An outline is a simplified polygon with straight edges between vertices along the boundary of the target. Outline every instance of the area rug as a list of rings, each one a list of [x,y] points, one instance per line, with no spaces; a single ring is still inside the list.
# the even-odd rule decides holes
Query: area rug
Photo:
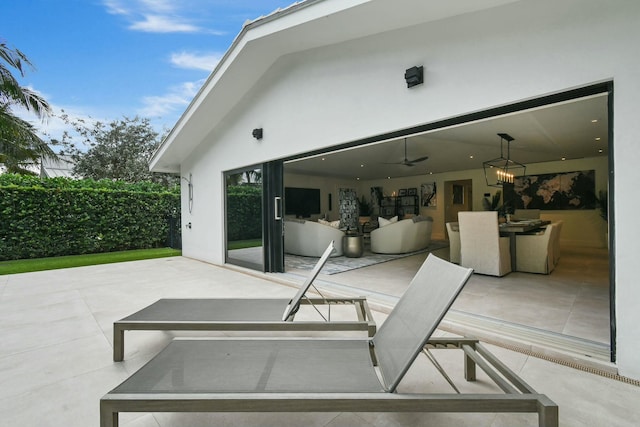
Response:
[[[323,268],[321,274],[331,275],[390,261],[422,253],[429,252],[448,247],[448,241],[432,241],[428,247],[422,250],[401,254],[380,254],[372,253],[367,247],[362,257],[358,258],[351,258],[344,256],[333,257],[329,259]],[[311,270],[315,265],[318,259],[317,257],[309,257],[287,254],[285,254],[285,266],[286,270]]]

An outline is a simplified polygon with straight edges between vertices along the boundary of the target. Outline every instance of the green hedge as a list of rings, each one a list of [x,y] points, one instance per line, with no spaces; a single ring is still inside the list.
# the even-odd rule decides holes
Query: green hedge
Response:
[[[74,180],[63,178],[46,179],[17,175],[0,175],[0,260],[9,260],[151,248],[165,246],[169,227],[168,218],[172,215],[179,216],[180,208],[179,192],[169,192],[162,186],[150,183],[130,184],[105,180]]]
[[[228,218],[227,225],[228,240],[232,241],[258,239],[262,237],[262,191],[261,186],[240,185],[227,187],[227,214]]]

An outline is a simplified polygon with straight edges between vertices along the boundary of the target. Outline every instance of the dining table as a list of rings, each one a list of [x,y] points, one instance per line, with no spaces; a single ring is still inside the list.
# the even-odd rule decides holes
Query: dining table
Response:
[[[499,231],[501,235],[510,237],[510,254],[512,271],[516,271],[516,235],[530,233],[542,229],[552,221],[535,219],[512,221],[499,224]]]

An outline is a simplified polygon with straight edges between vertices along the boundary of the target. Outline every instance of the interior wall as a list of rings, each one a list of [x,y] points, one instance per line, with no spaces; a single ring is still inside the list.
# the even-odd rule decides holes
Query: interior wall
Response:
[[[390,195],[402,188],[408,188],[417,187],[419,192],[421,183],[436,182],[437,193],[436,198],[436,207],[420,207],[420,214],[430,216],[434,219],[432,238],[437,239],[446,239],[445,212],[445,183],[450,181],[465,180],[472,180],[472,202],[473,210],[482,210],[482,200],[485,193],[495,194],[497,188],[487,186],[483,168],[395,179],[385,179],[362,181],[359,187],[361,194],[367,194],[368,187],[381,186],[385,195]],[[606,247],[606,223],[600,218],[598,209],[590,210],[543,210],[540,216],[544,219],[565,221],[562,231],[561,244],[565,245],[595,247]],[[532,164],[527,165],[527,174],[535,174],[576,171],[583,170],[595,170],[596,180],[596,192],[607,189],[607,179],[608,161],[607,157],[596,157],[592,158]]]

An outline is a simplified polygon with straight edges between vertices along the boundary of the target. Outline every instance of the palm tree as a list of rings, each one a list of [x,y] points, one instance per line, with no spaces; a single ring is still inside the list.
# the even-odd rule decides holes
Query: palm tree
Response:
[[[37,134],[35,128],[28,122],[15,116],[11,110],[11,106],[19,106],[35,114],[43,120],[50,116],[51,109],[46,100],[30,89],[21,86],[12,74],[10,68],[17,69],[21,76],[25,75],[25,65],[34,70],[33,65],[21,51],[8,47],[4,41],[0,41],[0,163],[4,163],[9,172],[27,172],[20,166],[27,162],[36,162],[43,157],[56,158],[56,154],[50,148]]]

